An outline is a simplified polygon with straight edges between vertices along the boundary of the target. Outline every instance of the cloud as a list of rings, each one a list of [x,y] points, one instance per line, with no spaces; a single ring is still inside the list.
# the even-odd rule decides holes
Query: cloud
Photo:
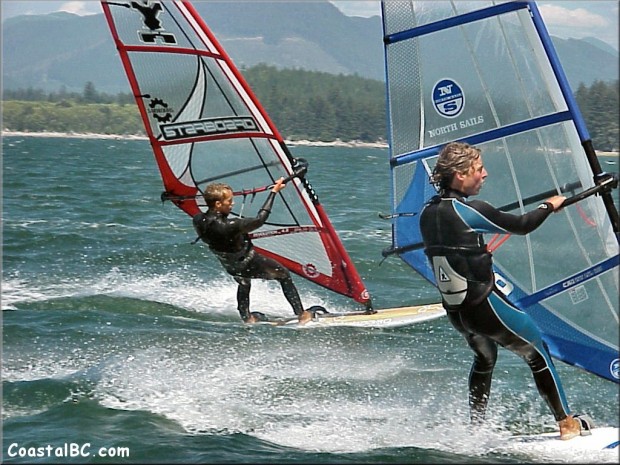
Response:
[[[380,1],[374,1],[364,0],[360,1],[344,0],[329,0],[346,15],[368,17],[381,15]]]
[[[539,4],[539,9],[551,35],[565,39],[570,38],[580,39],[588,37],[593,37],[605,42],[615,49],[618,50],[618,6],[616,2],[603,1],[575,2],[566,1],[561,5],[549,3]]]
[[[574,28],[586,30],[590,30],[593,28],[604,28],[610,26],[610,22],[604,17],[586,10],[582,8],[578,8],[573,10],[556,5],[546,4],[542,4],[539,8],[545,22],[549,26],[553,26],[565,28]]]
[[[98,2],[86,1],[71,1],[63,3],[58,10],[83,16],[84,15],[96,14],[101,12]],[[93,7],[96,2],[96,8]]]

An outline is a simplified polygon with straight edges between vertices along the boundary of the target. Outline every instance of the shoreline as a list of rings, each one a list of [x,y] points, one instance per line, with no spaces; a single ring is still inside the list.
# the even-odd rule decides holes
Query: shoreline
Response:
[[[108,134],[61,132],[38,132],[12,131],[2,130],[0,133],[2,137],[6,136],[11,137],[44,137],[67,138],[94,139],[121,140],[142,140],[147,141],[148,137],[141,135],[120,135]],[[388,143],[380,141],[370,143],[358,141],[342,141],[338,139],[336,141],[328,142],[304,140],[284,140],[285,144],[289,146],[328,147],[372,148],[388,149]],[[612,157],[620,157],[620,152],[595,151],[597,156]]]
[[[35,132],[17,131],[1,130],[2,137],[39,137],[62,138],[96,139],[115,140],[141,140],[148,141],[147,137],[143,135],[122,135],[106,134],[62,132]],[[387,143],[378,141],[376,142],[344,141],[338,140],[330,142],[303,140],[284,140],[285,144],[292,146],[332,147],[379,148],[388,148]]]

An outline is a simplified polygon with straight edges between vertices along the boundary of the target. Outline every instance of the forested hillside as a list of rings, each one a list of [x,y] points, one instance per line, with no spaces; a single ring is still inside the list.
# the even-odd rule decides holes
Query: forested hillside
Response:
[[[277,70],[272,66],[260,65],[244,71],[244,75],[283,136],[291,140],[302,139],[332,141],[336,139],[372,142],[386,139],[385,86],[382,82],[354,76],[333,75],[327,73],[296,70]]]
[[[591,137],[597,150],[610,151],[619,151],[620,144],[619,139],[620,130],[619,119],[620,114],[619,105],[619,82],[611,83],[606,83],[599,81],[595,81],[589,88],[582,84],[575,93],[575,97],[585,120]]]
[[[368,142],[386,140],[385,88],[383,83],[365,78],[299,70],[279,70],[272,66],[258,65],[241,71],[284,137],[291,140],[309,139],[315,141],[354,140]],[[90,81],[81,93],[56,92],[47,94],[40,90],[30,89],[3,92],[3,129],[18,131],[84,132],[127,135],[144,133],[139,115],[132,96],[128,93],[113,95],[98,92]],[[618,81],[611,83],[597,81],[589,87],[581,85],[575,94],[597,151],[619,151],[619,106]]]

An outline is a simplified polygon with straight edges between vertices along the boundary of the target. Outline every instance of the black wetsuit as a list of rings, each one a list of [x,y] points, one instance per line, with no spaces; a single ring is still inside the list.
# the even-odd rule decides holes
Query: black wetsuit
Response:
[[[484,417],[490,391],[492,375],[497,357],[497,343],[522,357],[530,366],[539,392],[552,411],[557,422],[570,414],[561,383],[540,332],[531,317],[510,304],[495,284],[491,255],[484,242],[482,233],[509,233],[523,235],[535,230],[553,212],[553,205],[545,203],[534,210],[520,216],[505,213],[482,201],[466,199],[465,195],[456,191],[448,191],[441,197],[434,197],[425,207],[419,220],[425,247],[425,251],[431,262],[444,307],[451,323],[465,338],[475,355],[469,378],[469,398],[472,420],[478,420]]]
[[[193,225],[200,238],[209,246],[229,274],[233,276],[239,286],[237,291],[238,311],[245,322],[250,316],[249,306],[250,302],[251,279],[256,278],[279,281],[286,298],[297,316],[304,311],[299,295],[288,270],[272,259],[260,255],[255,252],[248,233],[257,229],[265,223],[270,213],[276,193],[271,192],[255,218],[237,218],[229,219],[227,215],[210,210],[205,213],[199,213],[193,217]]]

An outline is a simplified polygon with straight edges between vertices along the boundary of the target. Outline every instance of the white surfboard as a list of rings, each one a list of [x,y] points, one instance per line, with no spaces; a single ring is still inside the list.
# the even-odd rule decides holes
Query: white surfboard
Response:
[[[299,325],[296,317],[284,319],[280,319],[260,322],[262,324],[277,326],[306,328],[321,327],[347,326],[356,327],[399,327],[431,320],[439,318],[445,315],[446,313],[441,304],[428,304],[425,305],[380,309],[375,313],[369,314],[364,312],[328,313],[323,314],[317,313],[313,319],[304,325]]]
[[[519,443],[519,449],[544,452],[549,453],[567,451],[579,452],[588,451],[609,451],[618,457],[620,436],[620,430],[616,427],[594,427],[591,431],[592,434],[587,436],[579,436],[569,440],[561,440],[559,432],[546,433],[535,435],[516,436],[511,438],[511,441]]]

